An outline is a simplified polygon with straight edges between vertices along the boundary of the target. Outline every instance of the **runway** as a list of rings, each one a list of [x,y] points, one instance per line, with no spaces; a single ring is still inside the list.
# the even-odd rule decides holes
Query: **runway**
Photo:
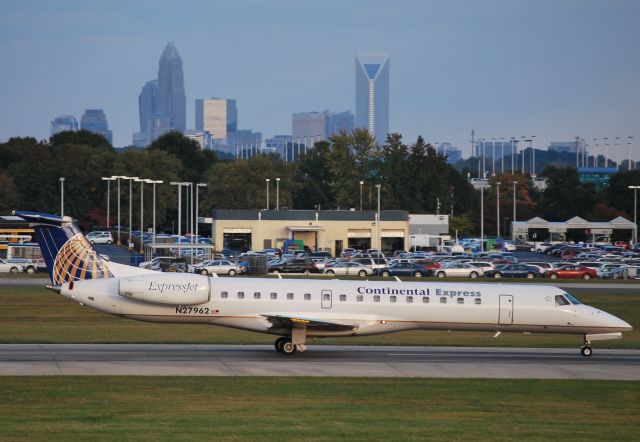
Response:
[[[272,346],[260,345],[184,345],[130,344],[2,344],[0,348],[0,375],[125,375],[166,376],[316,376],[472,378],[533,379],[640,380],[640,350],[611,350],[595,348],[591,358],[582,357],[577,349],[425,347],[368,346],[310,346],[306,352],[287,356],[276,353]]]

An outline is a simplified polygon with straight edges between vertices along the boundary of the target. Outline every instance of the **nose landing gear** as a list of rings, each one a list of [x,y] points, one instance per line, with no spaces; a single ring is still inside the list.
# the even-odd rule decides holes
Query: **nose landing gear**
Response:
[[[586,357],[590,357],[592,354],[592,346],[591,341],[587,340],[585,335],[585,339],[584,344],[580,349],[582,356]]]

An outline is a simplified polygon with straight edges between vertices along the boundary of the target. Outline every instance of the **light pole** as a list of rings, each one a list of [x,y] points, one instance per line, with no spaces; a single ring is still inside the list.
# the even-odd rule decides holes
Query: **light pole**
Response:
[[[481,191],[481,221],[480,232],[481,248],[481,252],[485,251],[484,250],[484,185],[481,185],[480,189]]]
[[[129,186],[129,235],[128,242],[129,246],[131,244],[132,236],[132,182],[138,179],[138,177],[122,177],[125,179],[129,180],[130,185]]]
[[[279,211],[279,188],[280,178],[278,177],[276,177],[276,210]]]
[[[117,245],[121,245],[121,241],[120,237],[121,233],[121,228],[120,215],[121,213],[120,209],[121,205],[120,198],[120,179],[123,179],[127,177],[123,176],[114,176],[111,178],[113,178],[117,179],[118,199],[118,205],[117,203],[118,211],[118,221],[117,230],[118,232]]]
[[[140,254],[144,253],[143,246],[144,248],[144,217],[143,213],[144,209],[144,184],[148,180],[139,178],[134,181],[141,183],[140,184],[140,193],[141,191],[140,198]]]
[[[492,176],[495,176],[496,174],[496,139],[494,138],[492,138]]]
[[[518,181],[513,181],[513,215],[512,222],[515,223],[516,221],[516,186],[518,183]],[[515,235],[513,227],[512,230],[512,240],[515,240]]]
[[[377,192],[377,209],[378,207],[377,214],[378,221],[377,228],[378,250],[378,254],[382,253],[381,234],[381,199],[380,194],[381,188],[381,184],[376,184]]]
[[[64,177],[60,177],[59,179],[60,183],[61,193],[61,215],[63,218],[64,214],[64,185],[65,179]]]
[[[199,188],[202,187],[207,187],[207,183],[196,183],[196,202],[195,223],[195,230],[196,240],[198,240],[199,222],[198,224],[199,212]]]
[[[629,139],[628,146],[628,162],[629,160],[628,166],[628,170],[631,170],[632,160],[631,155],[632,141],[634,137],[633,136],[629,136],[628,139]],[[634,166],[633,168],[635,169],[635,161],[633,162]]]
[[[181,202],[182,186],[183,182],[170,182],[170,185],[174,185],[177,186],[178,196],[178,219],[177,234],[179,238],[181,234]]]
[[[363,187],[364,181],[360,180],[362,181],[359,181],[360,187],[360,211],[364,210],[363,209]]]
[[[104,181],[107,181],[108,188],[107,195],[107,230],[109,230],[110,224],[110,182],[116,180],[116,177],[112,176],[113,177],[104,177],[100,178]]]
[[[153,228],[152,226],[153,232],[153,236],[152,243],[155,244],[156,240],[156,184],[161,184],[164,182],[161,180],[147,180],[147,182],[153,185]]]
[[[629,189],[633,189],[634,191],[634,223],[635,227],[633,233],[633,243],[637,245],[637,191],[640,187],[640,186],[628,186]]]
[[[268,178],[265,179],[266,183],[266,210],[269,210],[269,187],[270,179]]]
[[[497,237],[500,237],[500,188],[501,182],[497,182],[496,185],[496,195],[497,199],[496,203],[497,213],[497,222],[496,226],[497,230]]]

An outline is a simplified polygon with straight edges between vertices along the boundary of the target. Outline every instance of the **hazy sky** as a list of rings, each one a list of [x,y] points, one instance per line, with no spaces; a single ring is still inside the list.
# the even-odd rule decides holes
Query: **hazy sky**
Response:
[[[430,142],[450,141],[468,154],[471,128],[482,138],[536,135],[540,148],[552,141],[572,140],[576,135],[586,138],[621,137],[635,136],[635,151],[640,151],[640,0],[458,0],[438,1],[368,0],[106,1],[54,1],[0,0],[0,141],[16,136],[49,137],[50,121],[59,114],[73,114],[79,120],[85,108],[104,108],[117,146],[128,145],[139,124],[137,98],[144,83],[157,77],[159,58],[168,41],[174,42],[183,60],[187,103],[187,126],[194,128],[194,99],[214,96],[237,99],[240,127],[263,132],[263,137],[291,133],[291,113],[316,110],[354,111],[354,53],[359,52],[390,52],[390,128],[411,143],[420,133]]]

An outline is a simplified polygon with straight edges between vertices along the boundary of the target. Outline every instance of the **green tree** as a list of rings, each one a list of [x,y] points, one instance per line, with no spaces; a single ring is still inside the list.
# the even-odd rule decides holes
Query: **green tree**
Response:
[[[562,221],[567,220],[575,216],[586,218],[595,205],[598,201],[598,196],[596,188],[593,183],[584,183],[580,182],[577,170],[572,167],[560,168],[553,166],[548,166],[541,174],[547,178],[547,187],[542,193],[539,203],[539,208],[543,218],[552,221]]]
[[[197,142],[186,137],[181,132],[169,132],[156,139],[148,148],[150,151],[160,150],[172,155],[181,162],[181,167],[180,174],[182,181],[189,182],[199,182],[203,180],[206,173],[216,162],[216,157],[214,152],[210,150],[202,150]]]
[[[624,212],[627,219],[633,220],[634,212],[634,190],[627,187],[630,186],[640,186],[640,170],[630,170],[632,171],[619,172],[615,174],[610,178],[608,186],[604,192],[605,201],[612,207],[620,211]]]

